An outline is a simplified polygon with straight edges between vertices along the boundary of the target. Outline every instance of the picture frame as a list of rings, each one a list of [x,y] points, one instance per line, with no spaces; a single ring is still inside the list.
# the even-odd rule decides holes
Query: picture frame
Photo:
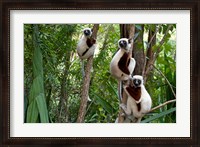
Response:
[[[70,1],[63,2],[63,1],[54,2],[52,1],[48,1],[38,2],[34,0],[30,1],[26,0],[20,1],[14,1],[10,2],[4,1],[1,2],[1,13],[2,15],[0,33],[1,31],[1,41],[0,66],[1,74],[0,85],[1,95],[0,104],[2,109],[0,109],[0,139],[1,145],[25,145],[23,146],[32,145],[87,145],[85,146],[93,145],[135,145],[146,146],[150,145],[154,146],[164,146],[162,145],[171,146],[180,146],[184,145],[191,146],[196,146],[200,145],[198,140],[200,131],[199,122],[200,109],[198,108],[200,105],[200,92],[198,91],[200,82],[199,73],[199,67],[198,58],[200,54],[200,45],[199,41],[200,35],[200,25],[198,20],[200,20],[200,1],[191,1],[187,0],[183,1],[175,0],[173,1],[169,0],[164,2],[162,1],[154,0],[151,2],[143,0],[139,2],[125,1],[127,2],[110,0],[108,1],[104,0],[100,0],[96,2],[88,0]],[[192,62],[190,62],[191,68],[190,70],[191,74],[190,81],[191,79],[191,98],[191,112],[190,117],[191,129],[191,133],[190,137],[121,137],[54,137],[10,137],[10,94],[10,85],[12,84],[10,80],[10,37],[10,10],[60,10],[190,10],[191,28],[190,34],[191,38],[190,50]]]

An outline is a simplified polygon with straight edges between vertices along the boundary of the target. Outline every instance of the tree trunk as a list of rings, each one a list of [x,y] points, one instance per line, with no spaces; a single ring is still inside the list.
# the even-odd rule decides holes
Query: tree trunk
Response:
[[[77,122],[77,123],[81,123],[84,122],[85,115],[86,111],[87,104],[89,92],[90,78],[90,74],[93,62],[93,56],[92,56],[88,58],[85,71],[85,76],[83,81],[83,85],[81,93],[81,101],[78,115]],[[97,39],[97,33],[99,28],[99,24],[95,24],[93,27],[92,39],[93,38]]]
[[[148,77],[151,70],[152,70],[152,66],[155,62],[159,54],[162,50],[161,49],[162,44],[163,46],[164,41],[167,36],[167,35],[169,32],[169,31],[172,27],[171,23],[169,26],[168,24],[167,30],[166,30],[164,35],[160,42],[158,44],[160,45],[155,49],[153,51],[152,47],[156,44],[156,33],[157,33],[159,29],[159,25],[158,27],[157,25],[155,31],[152,31],[150,28],[149,33],[148,40],[147,55],[146,55],[147,57],[145,67],[143,70],[144,84],[146,83]]]
[[[149,30],[148,39],[147,52],[146,57],[148,57],[144,60],[146,60],[146,64],[144,68],[144,76],[143,74],[144,80],[144,84],[146,83],[147,79],[148,75],[149,77],[149,73],[151,69],[150,67],[152,63],[153,65],[153,54],[154,56],[153,48],[152,48],[156,43],[156,34],[157,32],[150,29]]]
[[[141,25],[141,30],[139,30],[136,26],[135,30],[135,34],[138,34],[137,40],[134,42],[133,51],[133,56],[136,61],[136,66],[134,70],[134,75],[142,75],[143,70],[144,66],[145,59],[144,48],[143,37],[144,29],[144,25]]]
[[[110,24],[107,29],[107,33],[105,33],[103,44],[101,50],[102,51],[106,49],[108,44],[109,34],[111,29],[113,29],[113,24]],[[91,86],[92,84],[97,71],[95,69],[93,73],[92,72],[92,76],[90,84]],[[101,53],[100,52],[100,54],[101,54]],[[98,60],[98,57],[97,58]]]
[[[60,100],[58,105],[58,109],[57,122],[61,123],[62,122],[63,122],[62,118],[66,116],[65,114],[67,113],[67,107],[68,97],[66,88],[67,82],[68,72],[70,64],[70,58],[71,52],[67,50],[66,49],[66,53],[64,59],[65,57],[64,61],[65,59],[65,68],[63,72],[62,77],[60,83],[61,81],[61,93]],[[66,122],[65,120],[64,122]]]

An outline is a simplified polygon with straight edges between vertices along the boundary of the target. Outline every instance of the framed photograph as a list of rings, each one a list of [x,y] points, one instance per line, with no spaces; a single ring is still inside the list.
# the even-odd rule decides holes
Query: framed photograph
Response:
[[[0,83],[1,97],[0,102],[1,106],[0,113],[0,139],[1,145],[87,145],[135,145],[146,146],[150,145],[161,146],[165,145],[176,146],[181,145],[198,146],[199,130],[199,94],[198,90],[199,80],[198,65],[200,29],[199,21],[200,1],[172,1],[165,2],[159,1],[145,2],[147,1],[135,2],[109,1],[102,0],[95,2],[91,1],[43,2],[39,2],[22,0],[9,2],[1,1],[2,12],[1,27],[1,51],[0,56],[1,78]]]

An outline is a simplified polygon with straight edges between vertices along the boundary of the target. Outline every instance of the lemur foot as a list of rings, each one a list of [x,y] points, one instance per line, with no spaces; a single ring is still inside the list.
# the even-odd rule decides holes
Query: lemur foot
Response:
[[[120,116],[124,117],[125,115],[125,113],[121,113]]]
[[[127,106],[125,104],[121,103],[120,106],[123,110],[127,109]]]

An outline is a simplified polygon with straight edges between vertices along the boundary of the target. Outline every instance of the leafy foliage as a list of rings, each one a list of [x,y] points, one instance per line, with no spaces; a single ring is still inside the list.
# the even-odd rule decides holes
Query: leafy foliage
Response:
[[[86,27],[92,27],[92,24],[41,24],[37,25],[25,24],[24,27],[24,88],[25,94],[24,99],[26,103],[24,106],[25,122],[47,122],[56,123],[69,122],[71,123],[76,122],[80,103],[80,97],[83,78],[81,72],[81,67],[80,60],[76,52],[76,46],[82,34],[82,29]],[[117,42],[120,38],[119,24],[101,24],[97,35],[98,48],[95,52],[93,64],[93,68],[91,72],[91,78],[89,96],[92,101],[88,103],[85,119],[85,123],[110,123],[114,122],[118,115],[119,105],[117,86],[117,81],[110,75],[109,66],[111,60],[114,54],[118,49]],[[155,32],[158,29],[156,36],[156,40],[151,48],[155,52],[160,46],[160,53],[154,64],[157,69],[152,68],[149,73],[146,85],[148,91],[151,95],[154,107],[164,102],[175,98],[169,85],[166,81],[166,77],[176,92],[176,25],[174,25],[167,34],[161,47],[160,43],[169,25],[167,24],[138,24],[134,26],[139,30],[135,35],[134,40],[138,48],[146,52],[148,49],[148,42],[149,31]],[[176,121],[175,103],[172,103],[156,110],[156,111],[144,117],[143,122],[164,123],[172,123]],[[142,42],[139,39],[140,36],[144,36]],[[161,71],[165,77],[160,74]]]
[[[33,25],[33,42],[34,46],[33,63],[33,81],[32,86],[30,92],[29,99],[28,97],[29,104],[27,110],[27,120],[25,121],[33,123],[36,122],[48,123],[49,122],[47,108],[44,94],[43,79],[43,72],[42,55],[40,49],[38,45],[38,25]]]

